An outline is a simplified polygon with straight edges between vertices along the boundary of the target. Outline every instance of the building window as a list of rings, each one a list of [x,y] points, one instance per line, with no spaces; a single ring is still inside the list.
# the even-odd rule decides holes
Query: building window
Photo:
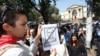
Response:
[[[70,13],[70,9],[68,12]]]
[[[73,10],[72,15],[75,16],[77,15],[77,11],[75,10]]]
[[[79,13],[81,10],[82,9],[79,9]]]

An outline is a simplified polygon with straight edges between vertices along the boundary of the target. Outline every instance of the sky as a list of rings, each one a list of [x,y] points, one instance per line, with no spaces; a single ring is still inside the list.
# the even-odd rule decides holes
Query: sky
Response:
[[[65,11],[66,9],[74,4],[82,5],[86,5],[86,4],[85,0],[58,0],[56,3],[56,5],[59,10],[59,12]]]

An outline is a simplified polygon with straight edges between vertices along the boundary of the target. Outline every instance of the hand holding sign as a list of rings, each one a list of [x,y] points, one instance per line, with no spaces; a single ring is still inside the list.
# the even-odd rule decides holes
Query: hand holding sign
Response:
[[[42,28],[42,39],[43,47],[44,51],[49,50],[50,50],[52,46],[59,44],[60,44],[59,39],[58,31],[57,26],[57,24],[46,24],[48,25],[43,25]]]

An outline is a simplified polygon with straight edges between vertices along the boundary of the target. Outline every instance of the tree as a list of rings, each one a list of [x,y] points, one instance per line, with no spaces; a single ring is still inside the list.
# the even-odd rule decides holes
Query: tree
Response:
[[[56,1],[58,0],[0,0],[0,4],[5,3],[9,3],[16,6],[16,5],[20,5],[23,6],[23,7],[27,13],[28,15],[29,13],[27,12],[31,12],[30,8],[31,9],[34,7],[43,17],[45,23],[47,24],[48,22],[49,16],[49,12],[48,14],[49,10],[50,5],[51,7],[52,1],[56,6]]]
[[[100,0],[93,0],[93,11],[96,17],[100,17]]]
[[[59,10],[55,5],[51,5],[49,8],[48,15],[49,13],[49,21],[51,22],[52,21],[53,22],[59,19],[58,18],[57,16],[59,15]]]
[[[49,8],[49,11],[48,11],[50,15],[54,13],[57,14],[59,14],[59,10],[55,5],[51,5]]]
[[[35,22],[39,21],[37,20],[39,16],[40,16],[38,11],[36,11],[33,7],[33,10],[32,8],[28,14],[29,21],[37,21]]]
[[[15,7],[18,6],[23,8],[28,16],[28,17],[32,14],[31,11],[31,9],[34,7],[28,2],[26,1],[28,0],[0,0],[0,5],[2,5],[4,3],[8,5],[15,6]],[[30,20],[30,19],[29,18],[29,20]]]
[[[60,15],[53,13],[51,16],[51,17],[54,23],[55,22],[59,22],[61,18]]]
[[[97,19],[98,18],[98,20],[99,18],[97,17],[100,17],[100,12],[99,14],[100,10],[100,0],[86,0],[87,4],[92,3],[90,4],[91,6],[93,14],[94,12],[95,17],[93,17]],[[88,1],[90,2],[87,2]],[[91,11],[91,10],[90,9],[90,11]]]
[[[49,10],[50,5],[51,7],[51,2],[54,2],[55,5],[57,0],[37,0],[39,1],[34,0],[30,1],[32,0],[29,0],[29,3],[39,12],[40,12],[43,17],[45,23],[47,24],[48,22],[49,16],[49,12],[48,14]],[[40,7],[37,6],[38,4],[39,6]]]

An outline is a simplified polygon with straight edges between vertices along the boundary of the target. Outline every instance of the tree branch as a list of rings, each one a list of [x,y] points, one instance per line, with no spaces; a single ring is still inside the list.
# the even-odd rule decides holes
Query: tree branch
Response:
[[[35,1],[29,0],[28,1],[38,12],[42,12],[36,7],[36,1],[34,0]]]

